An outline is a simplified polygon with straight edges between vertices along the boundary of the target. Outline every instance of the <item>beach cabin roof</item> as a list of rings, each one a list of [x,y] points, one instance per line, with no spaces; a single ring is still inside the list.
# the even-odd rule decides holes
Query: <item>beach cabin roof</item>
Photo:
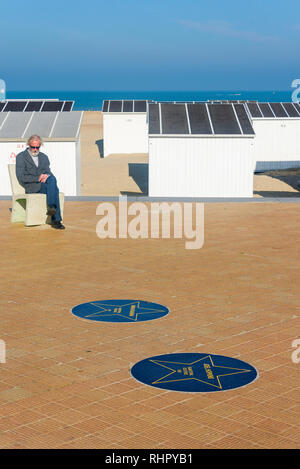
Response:
[[[139,113],[147,113],[147,107],[148,103],[153,101],[143,100],[104,100],[102,107],[102,112],[107,113],[132,113],[130,112]]]
[[[46,141],[74,141],[78,139],[83,115],[83,111],[72,111],[70,112],[4,112],[0,113],[0,141],[26,141],[31,135],[35,134],[39,135]]]
[[[235,104],[242,103],[240,104],[251,103],[256,103],[259,101],[255,100],[208,100],[208,102],[218,104],[218,103],[229,104]]]
[[[248,103],[245,105],[252,119],[264,119],[269,118],[274,119],[279,119],[300,118],[300,107],[299,103],[287,102],[279,102],[275,103],[271,102],[258,102],[256,103]]]
[[[149,127],[149,136],[158,135],[207,136],[251,136],[253,137],[255,133],[253,129],[252,124],[243,104],[233,104],[189,103],[182,104],[160,103],[148,103],[149,111],[148,115]]]
[[[72,111],[74,105],[74,101],[63,101],[55,100],[41,99],[39,100],[5,100],[0,102],[0,112],[34,112],[32,111],[41,112],[57,112],[61,111],[66,112]]]

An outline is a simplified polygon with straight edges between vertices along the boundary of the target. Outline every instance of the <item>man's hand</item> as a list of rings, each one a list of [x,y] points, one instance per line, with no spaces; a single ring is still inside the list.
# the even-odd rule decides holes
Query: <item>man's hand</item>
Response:
[[[49,176],[48,174],[41,174],[39,178],[39,182],[45,183],[47,179]]]

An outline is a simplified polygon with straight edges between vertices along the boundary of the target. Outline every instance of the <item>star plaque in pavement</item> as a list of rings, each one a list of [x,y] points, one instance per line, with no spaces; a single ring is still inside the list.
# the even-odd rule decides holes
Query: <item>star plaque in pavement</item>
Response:
[[[137,322],[150,320],[159,318],[168,314],[169,310],[164,306],[146,301],[136,300],[107,300],[105,301],[95,301],[78,305],[72,309],[72,313],[77,316],[86,319],[94,321],[115,322]]]
[[[218,355],[206,354],[183,353],[181,354],[172,354],[145,359],[135,365],[131,371],[133,377],[146,384],[165,389],[189,392],[203,392],[222,391],[243,386],[253,381],[257,376],[257,372],[254,367],[240,360],[228,357]]]

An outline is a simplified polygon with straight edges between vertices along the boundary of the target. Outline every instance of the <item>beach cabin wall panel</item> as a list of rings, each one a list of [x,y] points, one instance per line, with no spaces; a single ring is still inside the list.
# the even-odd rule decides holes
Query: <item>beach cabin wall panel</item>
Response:
[[[136,114],[131,112],[132,113],[121,113],[117,114],[109,113],[103,113],[103,134],[104,158],[111,154],[148,153],[148,126],[146,120],[146,113],[140,113]]]
[[[252,119],[253,127],[255,131],[255,145],[256,171],[262,171],[276,169],[283,169],[300,166],[300,119]]]
[[[0,196],[8,196],[12,195],[10,180],[8,170],[8,164],[15,164],[16,155],[21,152],[25,150],[27,146],[26,142],[16,141],[11,142],[0,142]]]
[[[61,192],[62,192],[67,196],[76,196],[81,195],[81,170],[80,147],[80,140],[69,142],[45,142],[43,146],[43,151],[48,155],[50,162],[50,167],[57,180],[58,186]]]
[[[161,137],[149,137],[149,196],[156,197],[253,197],[254,148],[253,143],[253,138],[217,138],[205,137],[201,138]]]
[[[48,155],[50,162],[50,167],[57,179],[59,189],[67,196],[76,196],[81,194],[81,168],[80,145],[80,138],[76,141],[66,142],[44,142],[42,151]],[[18,141],[20,142],[0,142],[0,196],[11,196],[11,188],[8,171],[8,164],[15,163],[16,155],[27,148],[26,142]]]

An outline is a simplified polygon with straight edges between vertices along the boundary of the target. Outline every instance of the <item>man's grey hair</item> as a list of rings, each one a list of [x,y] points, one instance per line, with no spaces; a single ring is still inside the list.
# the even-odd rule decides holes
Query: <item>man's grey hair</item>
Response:
[[[40,136],[38,135],[33,135],[31,136],[30,136],[27,142],[27,145],[30,146],[30,142],[34,140],[39,140],[41,145],[43,144],[43,142]]]

